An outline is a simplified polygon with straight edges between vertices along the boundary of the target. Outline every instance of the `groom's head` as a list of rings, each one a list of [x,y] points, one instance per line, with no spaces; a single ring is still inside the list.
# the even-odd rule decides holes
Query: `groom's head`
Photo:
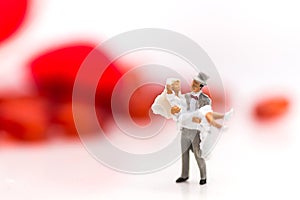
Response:
[[[194,77],[191,88],[192,92],[198,93],[196,92],[199,92],[206,84],[207,86],[207,81],[209,78],[205,73],[201,72],[197,75],[199,76]]]
[[[192,92],[195,92],[196,93],[200,91],[204,85],[194,80],[193,80],[191,88]]]

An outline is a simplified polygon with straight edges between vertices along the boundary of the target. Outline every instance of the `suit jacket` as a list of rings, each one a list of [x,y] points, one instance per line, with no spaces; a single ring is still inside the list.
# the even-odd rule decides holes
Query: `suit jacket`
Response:
[[[202,92],[201,92],[199,96],[199,98],[197,104],[197,108],[199,109],[204,106],[207,105],[211,105],[211,100],[207,95]],[[185,93],[186,104],[187,108],[186,108],[188,112],[190,109],[191,93],[187,93],[186,95]]]

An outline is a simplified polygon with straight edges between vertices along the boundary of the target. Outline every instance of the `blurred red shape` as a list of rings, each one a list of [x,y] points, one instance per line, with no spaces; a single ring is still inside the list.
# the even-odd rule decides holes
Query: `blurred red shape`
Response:
[[[29,65],[36,87],[40,95],[47,98],[49,102],[49,106],[48,112],[51,117],[51,122],[63,125],[68,135],[72,135],[77,134],[73,120],[72,105],[71,107],[73,89],[74,83],[79,69],[84,61],[92,51],[98,58],[94,58],[96,63],[103,61],[107,61],[106,53],[97,48],[95,44],[80,42],[64,45],[50,49],[32,59]],[[100,124],[104,127],[107,121],[111,119],[111,100],[112,92],[116,84],[123,74],[122,70],[124,66],[121,66],[111,63],[104,71],[98,82],[97,89],[95,96],[95,106]],[[80,84],[84,91],[92,87],[90,80],[92,74],[87,74],[83,81],[81,80]]]
[[[47,139],[46,131],[48,127],[48,118],[46,114],[46,104],[44,100],[38,97],[20,96],[5,96],[1,98],[0,105],[0,129],[8,133],[9,137],[23,141],[41,141]]]
[[[130,99],[129,104],[129,112],[132,118],[135,122],[136,123],[140,125],[147,125],[150,121],[149,113],[151,110],[151,106],[153,103],[155,99],[161,92],[164,88],[161,86],[152,84],[148,84],[141,87],[135,90]]]
[[[96,99],[96,105],[99,106],[105,110],[109,112],[111,112],[111,97],[115,86],[125,72],[124,67],[125,64],[117,64],[113,62],[107,67],[100,78],[100,79],[97,86]]]
[[[74,120],[72,107],[74,106],[71,101],[68,103],[60,104],[57,108],[57,114],[56,119],[58,124],[60,124],[62,129],[65,134],[65,136],[73,138],[78,136],[78,133]],[[80,130],[84,132],[81,134],[90,135],[96,133],[97,130],[95,125],[90,123],[90,113],[88,113],[87,105],[78,103],[74,105],[77,106],[77,111],[81,112],[80,113],[80,119],[76,119],[79,120],[75,122],[80,123]]]
[[[79,69],[82,64],[89,54],[94,50],[100,56],[99,60],[106,59],[105,52],[101,52],[100,48],[95,49],[96,44],[84,43],[72,43],[74,44],[65,45],[51,49],[34,58],[29,64],[32,74],[32,76],[36,84],[39,94],[46,97],[50,100],[57,103],[66,102],[70,102],[72,99],[73,85]],[[115,85],[122,75],[121,68],[111,63],[105,70],[100,79],[98,84],[96,96],[100,96],[97,100],[98,104],[99,104],[110,109],[110,101],[112,92]],[[85,82],[80,83],[85,87],[90,88],[89,77],[86,77]]]
[[[290,103],[288,99],[284,97],[278,96],[273,96],[275,97],[270,97],[266,99],[256,103],[253,110],[254,111],[253,114],[256,119],[260,121],[263,121],[276,119],[283,116],[285,114],[286,114],[290,105]]]
[[[54,102],[66,102],[72,100],[72,92],[75,79],[78,71],[81,65],[90,52],[95,48],[95,44],[85,43],[73,43],[75,44],[63,45],[49,50],[39,55],[32,60],[29,65],[34,80],[39,94],[45,97]]]
[[[0,0],[0,42],[1,42],[6,39],[14,33],[20,26],[24,20],[26,12],[28,7],[29,1],[27,0]]]

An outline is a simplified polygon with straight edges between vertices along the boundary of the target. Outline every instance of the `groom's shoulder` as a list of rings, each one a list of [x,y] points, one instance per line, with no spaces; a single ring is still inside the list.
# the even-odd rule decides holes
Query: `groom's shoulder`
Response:
[[[206,94],[202,92],[200,95],[200,97],[208,99],[210,99],[210,97]]]
[[[211,104],[211,100],[209,96],[203,93],[202,92],[199,96],[199,101],[200,101],[204,102],[209,105]]]

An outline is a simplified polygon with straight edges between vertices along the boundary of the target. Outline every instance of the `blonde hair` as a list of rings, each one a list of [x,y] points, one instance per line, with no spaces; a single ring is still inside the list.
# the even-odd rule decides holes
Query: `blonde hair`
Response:
[[[154,114],[158,114],[168,119],[172,118],[173,115],[171,113],[171,105],[167,99],[166,96],[167,93],[166,86],[164,90],[160,95],[159,94],[156,98],[154,102],[151,107],[152,110]],[[168,78],[166,82],[167,85],[171,85],[172,84],[176,81],[180,81],[179,79],[175,78]]]

